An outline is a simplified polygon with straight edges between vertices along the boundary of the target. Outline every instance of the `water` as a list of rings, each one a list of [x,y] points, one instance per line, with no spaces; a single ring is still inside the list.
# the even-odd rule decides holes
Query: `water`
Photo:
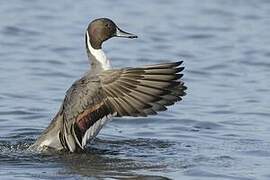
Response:
[[[193,0],[149,1],[94,1],[86,0],[78,2],[62,0],[54,1],[13,0],[0,2],[0,148],[0,179],[85,179],[89,178],[100,179],[183,179],[191,180],[200,179],[235,179],[239,180],[270,179],[270,126],[269,122],[270,112],[270,47],[270,3],[266,0],[215,0],[197,1]],[[76,154],[38,154],[25,151],[47,125],[58,109],[68,87],[89,68],[84,47],[84,32],[89,21],[98,17],[110,17],[123,29],[139,35],[137,40],[115,39],[106,42],[104,47],[114,67],[136,66],[183,59],[186,68],[184,79],[188,88],[187,95],[182,102],[175,105],[167,111],[148,118],[134,118],[116,119],[108,124],[93,143],[88,146],[86,153]]]

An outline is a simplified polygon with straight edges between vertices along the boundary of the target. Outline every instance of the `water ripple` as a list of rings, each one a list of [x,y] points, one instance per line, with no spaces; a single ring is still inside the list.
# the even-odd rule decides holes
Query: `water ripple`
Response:
[[[202,2],[193,0],[149,1],[83,1],[79,3],[60,0],[53,2],[24,0],[26,1],[7,1],[0,6],[0,47],[0,175],[0,179],[82,179],[86,178],[105,179],[269,179],[270,155],[269,129],[270,75],[269,66],[270,48],[269,31],[269,1],[218,1],[206,0]],[[66,91],[75,80],[85,73],[89,66],[85,51],[84,32],[89,20],[99,17],[110,17],[125,30],[138,34],[139,38],[135,40],[123,39],[114,39],[102,45],[114,68],[138,66],[183,59],[185,68],[184,80],[188,88],[187,94],[181,103],[177,103],[158,115],[145,118],[116,118],[103,129],[96,140],[89,144],[86,151],[81,153],[56,153],[40,154],[26,151],[47,125],[58,110]]]

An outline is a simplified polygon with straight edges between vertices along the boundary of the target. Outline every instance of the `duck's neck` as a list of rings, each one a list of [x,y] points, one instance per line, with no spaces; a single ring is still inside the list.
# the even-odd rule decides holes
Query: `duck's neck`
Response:
[[[91,44],[90,41],[90,37],[88,31],[86,31],[86,47],[88,58],[91,64],[91,71],[94,73],[98,73],[105,70],[111,69],[111,65],[109,60],[106,56],[104,52],[101,48],[99,49],[94,49]]]

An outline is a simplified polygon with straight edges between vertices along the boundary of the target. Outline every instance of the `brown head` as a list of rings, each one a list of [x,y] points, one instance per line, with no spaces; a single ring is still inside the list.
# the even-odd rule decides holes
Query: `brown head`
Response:
[[[86,32],[86,41],[90,41],[91,46],[95,49],[101,49],[102,43],[107,40],[113,37],[135,38],[137,38],[137,36],[133,34],[126,32],[122,30],[111,20],[107,18],[100,18],[92,21],[89,25]]]

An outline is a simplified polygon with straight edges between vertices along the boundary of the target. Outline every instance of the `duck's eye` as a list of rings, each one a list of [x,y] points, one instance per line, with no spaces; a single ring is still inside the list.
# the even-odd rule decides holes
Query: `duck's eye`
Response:
[[[109,24],[105,24],[106,27],[109,27]]]

